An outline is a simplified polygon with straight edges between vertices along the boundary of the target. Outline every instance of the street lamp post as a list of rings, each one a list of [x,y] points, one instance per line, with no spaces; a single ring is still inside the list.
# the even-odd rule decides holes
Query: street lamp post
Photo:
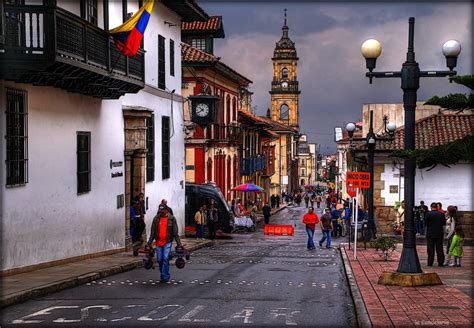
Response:
[[[384,126],[384,133],[388,133],[388,136],[380,136],[375,133],[373,127],[373,112],[371,109],[369,119],[369,130],[365,138],[354,138],[353,134],[356,128],[355,123],[348,123],[346,126],[346,130],[348,131],[351,148],[353,145],[352,141],[365,141],[368,152],[368,168],[370,175],[370,183],[367,196],[368,200],[368,227],[369,233],[365,236],[365,241],[369,241],[375,237],[375,224],[373,206],[374,208],[374,157],[377,140],[393,140],[394,133],[396,129],[395,123],[389,123],[387,115],[383,117]]]
[[[419,86],[420,77],[443,77],[456,75],[455,67],[457,62],[457,58],[461,50],[461,46],[458,41],[452,40],[448,41],[443,45],[442,50],[446,58],[447,66],[450,71],[420,71],[418,63],[415,61],[414,42],[414,28],[415,18],[410,16],[409,23],[408,49],[406,60],[402,65],[401,71],[385,72],[372,72],[376,65],[376,60],[382,51],[381,45],[377,40],[371,39],[365,41],[361,47],[361,51],[366,60],[366,66],[369,71],[365,74],[369,79],[370,85],[373,78],[401,78],[401,88],[403,91],[403,101],[405,113],[405,142],[404,149],[409,151],[415,149],[415,114],[417,95],[417,90]],[[416,163],[411,160],[404,160],[405,176],[404,180],[405,220],[405,225],[403,239],[403,248],[397,272],[402,273],[420,273],[422,272],[416,248],[416,241],[414,225],[415,175]]]

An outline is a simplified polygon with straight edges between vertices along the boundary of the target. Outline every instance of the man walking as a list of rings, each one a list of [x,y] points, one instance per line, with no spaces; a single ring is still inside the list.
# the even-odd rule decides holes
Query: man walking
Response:
[[[270,198],[271,204],[271,208],[275,208],[276,206],[276,197],[273,193]]]
[[[178,232],[178,228],[176,220],[173,215],[168,213],[168,209],[164,205],[160,205],[159,208],[158,213],[154,218],[152,224],[148,244],[151,248],[153,241],[156,241],[156,245],[155,249],[161,275],[161,282],[168,282],[170,278],[169,267],[169,257],[172,246],[173,238],[176,242],[178,247],[182,247]]]
[[[166,199],[162,199],[161,204],[159,204],[165,207],[166,207],[167,210],[169,214],[173,215],[173,210],[167,205],[168,203]]]
[[[306,231],[308,236],[307,249],[309,250],[313,250],[315,249],[314,240],[313,241],[315,231],[315,227],[318,222],[319,224],[319,219],[317,215],[313,212],[313,208],[309,206],[308,211],[304,216],[303,218],[303,222],[306,226]]]
[[[445,215],[438,210],[438,205],[435,203],[431,203],[431,211],[428,212],[425,217],[426,233],[427,248],[428,256],[428,266],[432,266],[434,261],[434,253],[436,248],[437,260],[439,266],[444,266],[444,260],[443,243],[444,227],[446,223]]]
[[[276,206],[276,208],[279,208],[280,206],[280,195],[277,194],[275,198]]]
[[[264,217],[264,222],[265,224],[269,224],[269,220],[271,215],[271,208],[269,204],[268,205],[268,201],[263,208],[262,210]]]
[[[208,220],[209,238],[212,240],[214,240],[216,236],[216,231],[218,223],[218,211],[216,207],[215,203],[212,203],[211,208],[208,212]]]
[[[329,208],[325,208],[325,212],[320,221],[320,225],[322,230],[323,235],[319,242],[319,245],[321,248],[325,240],[326,242],[326,248],[330,248],[331,246],[331,231],[333,230],[333,226],[332,222]]]
[[[321,195],[318,194],[316,198],[317,207],[319,210],[320,206],[320,205],[322,201],[322,199]]]

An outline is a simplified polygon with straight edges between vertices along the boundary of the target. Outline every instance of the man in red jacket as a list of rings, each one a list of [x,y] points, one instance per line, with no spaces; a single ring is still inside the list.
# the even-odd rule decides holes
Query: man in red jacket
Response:
[[[304,215],[303,220],[303,222],[306,226],[306,231],[308,235],[307,249],[310,250],[314,250],[315,248],[313,237],[314,237],[315,230],[315,226],[319,223],[319,219],[317,215],[313,211],[313,207],[308,207],[308,212]]]

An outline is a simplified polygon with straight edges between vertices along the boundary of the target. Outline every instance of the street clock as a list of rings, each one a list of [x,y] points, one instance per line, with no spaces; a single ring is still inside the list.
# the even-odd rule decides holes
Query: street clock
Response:
[[[202,126],[205,126],[211,123],[215,122],[216,106],[218,97],[212,96],[205,94],[200,94],[188,97],[191,102],[191,121]]]

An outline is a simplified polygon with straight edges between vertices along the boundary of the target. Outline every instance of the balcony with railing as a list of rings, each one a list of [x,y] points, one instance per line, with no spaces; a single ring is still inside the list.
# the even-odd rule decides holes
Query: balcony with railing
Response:
[[[107,32],[79,17],[63,9],[54,6],[44,5],[11,5],[3,4],[3,12],[0,12],[4,31],[4,42],[0,46],[0,79],[11,80],[22,83],[30,83],[36,85],[51,86],[78,93],[106,99],[116,99],[126,93],[135,93],[144,87],[144,73],[145,69],[144,52],[140,51],[137,55],[131,58],[126,57],[116,48]]]
[[[240,170],[241,176],[249,176],[257,172],[264,172],[266,167],[266,156],[262,154],[258,154],[260,155],[249,157],[251,158],[242,158],[241,156]]]
[[[236,144],[241,142],[241,127],[232,124],[228,125],[218,123],[214,123],[208,125],[206,129],[206,137],[209,142],[215,142],[234,143]]]

